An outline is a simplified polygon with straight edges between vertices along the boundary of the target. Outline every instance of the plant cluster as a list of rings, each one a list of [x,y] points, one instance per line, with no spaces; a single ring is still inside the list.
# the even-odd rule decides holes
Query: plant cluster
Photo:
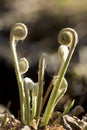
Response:
[[[26,37],[28,33],[28,30],[26,26],[22,23],[16,23],[12,28],[10,34],[10,45],[12,53],[12,57],[14,65],[16,75],[18,83],[19,92],[20,100],[21,118],[21,122],[28,125],[28,126],[32,126],[33,123],[35,123],[35,127],[37,130],[39,126],[44,127],[46,127],[48,124],[50,120],[52,114],[56,105],[65,93],[67,90],[68,83],[67,82],[65,78],[65,74],[69,65],[70,61],[76,46],[78,42],[78,36],[75,30],[71,28],[65,28],[60,31],[58,37],[58,41],[60,44],[59,48],[58,49],[58,57],[60,61],[60,66],[57,73],[53,78],[51,84],[48,88],[46,93],[44,97],[43,96],[44,78],[45,71],[46,65],[46,55],[45,53],[41,55],[39,62],[38,73],[38,81],[36,84],[31,78],[27,77],[24,77],[24,74],[28,71],[29,67],[29,63],[27,59],[25,57],[21,58],[19,58],[17,54],[16,47],[18,43],[19,40],[23,41]],[[62,116],[69,112],[74,103],[74,99],[70,104],[68,108],[62,113]],[[41,112],[43,107],[50,92],[51,92],[48,102],[44,111],[43,114]]]

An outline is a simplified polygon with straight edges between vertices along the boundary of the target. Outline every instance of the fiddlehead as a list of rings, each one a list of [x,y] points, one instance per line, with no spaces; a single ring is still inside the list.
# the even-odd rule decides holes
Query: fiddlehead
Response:
[[[28,31],[26,27],[23,23],[18,23],[14,25],[11,30],[10,35],[10,44],[12,53],[13,61],[15,69],[17,79],[18,83],[19,92],[20,98],[21,113],[21,119],[24,124],[25,122],[25,96],[23,84],[22,77],[20,70],[20,68],[19,64],[20,64],[19,60],[17,56],[16,47],[18,41],[20,40],[24,40],[26,38]]]
[[[10,38],[18,41],[20,40],[24,40],[26,38],[28,31],[26,27],[23,23],[16,23],[12,28],[10,34]]]

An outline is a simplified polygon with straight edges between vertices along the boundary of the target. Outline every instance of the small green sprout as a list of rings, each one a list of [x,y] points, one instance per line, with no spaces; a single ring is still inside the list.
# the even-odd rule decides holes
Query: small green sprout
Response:
[[[47,125],[54,109],[56,104],[55,104],[57,97],[59,89],[61,89],[61,87],[64,77],[65,74],[69,64],[74,51],[78,41],[78,36],[76,32],[74,32],[76,31],[70,28],[64,28],[66,29],[62,29],[59,34],[58,37],[58,42],[61,44],[68,46],[70,49],[67,57],[60,70],[59,71],[58,76],[59,76],[55,86],[54,86],[52,91],[47,105],[44,113],[42,119],[42,125],[45,126]],[[64,92],[62,95],[64,95],[65,91]],[[64,88],[65,90],[65,87]]]
[[[29,64],[27,59],[25,58],[19,58],[17,55],[16,47],[17,43],[19,40],[23,40],[26,38],[28,31],[26,26],[22,23],[17,23],[12,27],[10,35],[10,44],[12,52],[13,61],[15,69],[16,76],[17,78],[19,91],[20,101],[21,117],[21,121],[26,124],[30,126],[32,126],[34,120],[36,123],[35,129],[37,127],[38,129],[38,125],[43,126],[47,126],[51,117],[52,113],[53,112],[55,107],[59,100],[60,100],[67,90],[68,83],[67,82],[65,78],[65,74],[69,65],[70,61],[76,46],[78,41],[78,37],[77,34],[74,29],[69,28],[65,28],[61,30],[58,36],[58,42],[61,44],[58,50],[58,56],[60,61],[60,65],[59,70],[55,76],[54,75],[53,79],[51,83],[51,86],[53,86],[48,102],[42,117],[40,119],[41,113],[41,109],[42,111],[45,102],[50,92],[51,88],[48,87],[48,90],[43,100],[43,98],[44,77],[46,65],[46,54],[42,54],[39,61],[38,78],[38,82],[36,83],[31,79],[27,77],[23,78],[25,77],[23,75],[27,72],[29,68]],[[73,105],[74,101],[69,105],[69,107],[63,112],[62,116],[63,115],[69,111]]]
[[[66,109],[65,107],[64,113],[63,111],[62,116],[66,115],[70,110],[73,106],[75,101],[74,98],[70,103]]]

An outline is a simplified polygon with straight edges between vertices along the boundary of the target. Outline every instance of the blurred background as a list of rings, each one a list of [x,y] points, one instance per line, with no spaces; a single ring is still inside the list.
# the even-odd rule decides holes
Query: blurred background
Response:
[[[57,59],[58,57],[57,53],[59,45],[57,40],[58,34],[61,29],[65,27],[69,27],[73,28],[77,31],[79,38],[79,42],[77,46],[66,74],[66,78],[68,82],[68,88],[67,95],[68,95],[70,99],[76,99],[76,105],[78,104],[84,107],[85,111],[87,112],[87,74],[87,35],[87,1],[85,0],[74,0],[76,1],[68,0],[13,0],[0,0],[0,104],[7,106],[10,101],[11,105],[10,108],[11,112],[17,116],[18,111],[19,107],[19,95],[18,90],[17,83],[14,70],[9,42],[9,37],[11,28],[14,24],[18,22],[22,22],[25,23],[28,28],[28,32],[29,32],[27,37],[22,43],[18,44],[17,48],[17,52],[20,57],[26,57],[29,61],[30,67],[26,75],[27,76],[31,78],[36,82],[37,82],[38,63],[40,56],[44,51],[47,55],[47,66],[45,76],[45,83],[44,94],[47,89],[48,85],[49,84],[57,69],[59,64]]]

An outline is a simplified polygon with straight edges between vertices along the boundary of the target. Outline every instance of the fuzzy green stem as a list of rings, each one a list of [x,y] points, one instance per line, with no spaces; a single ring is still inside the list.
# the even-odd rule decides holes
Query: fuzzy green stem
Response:
[[[44,77],[44,73],[46,65],[45,64],[45,58],[46,54],[43,54],[40,58],[39,62],[39,66],[38,79],[38,90],[37,103],[37,107],[36,116],[36,120],[38,123],[38,119],[40,115],[42,104],[43,88],[44,81],[43,83]]]
[[[25,96],[23,84],[22,78],[19,70],[19,66],[16,52],[16,45],[14,40],[10,42],[12,43],[10,44],[11,46],[13,58],[14,62],[13,60],[14,63],[15,71],[17,79],[19,91],[20,100],[21,112],[21,121],[24,122],[25,122]]]
[[[33,89],[32,90],[32,119],[35,118],[37,106],[37,93],[36,95],[37,91],[37,88]]]
[[[69,64],[74,51],[77,43],[77,37],[78,39],[76,32],[70,29],[65,29],[67,30],[63,30],[67,32],[68,31],[72,33],[71,47],[68,55],[63,67],[60,73],[59,78],[57,82],[57,86],[59,87],[53,87],[52,93],[51,94],[46,108],[42,119],[42,125],[45,126],[48,124],[49,120],[54,109],[57,95],[58,89],[61,85],[62,81],[67,69]],[[64,39],[68,41],[70,40]]]
[[[25,86],[25,97],[26,101],[25,110],[26,113],[24,114],[26,115],[25,120],[27,125],[30,125],[31,121],[31,117],[30,106],[30,90],[27,89],[25,85],[24,88]]]

